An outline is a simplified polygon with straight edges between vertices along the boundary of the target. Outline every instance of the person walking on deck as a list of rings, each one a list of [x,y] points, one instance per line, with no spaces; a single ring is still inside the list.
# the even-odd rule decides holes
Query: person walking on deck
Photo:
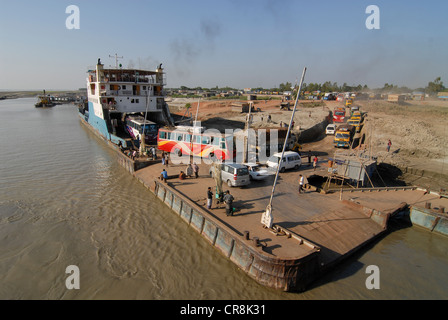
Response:
[[[314,156],[313,163],[313,170],[315,171],[317,166],[318,160],[317,156]]]
[[[226,215],[229,216],[233,216],[233,203],[234,197],[231,195],[229,190],[227,190],[225,195],[223,199],[225,203],[226,209]]]

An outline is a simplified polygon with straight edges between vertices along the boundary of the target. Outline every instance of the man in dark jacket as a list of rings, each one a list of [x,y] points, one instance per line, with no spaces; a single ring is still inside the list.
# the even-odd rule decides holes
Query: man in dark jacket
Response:
[[[229,190],[227,190],[223,200],[224,200],[226,207],[226,215],[228,216],[232,215],[233,217],[233,203],[234,197],[231,195]]]

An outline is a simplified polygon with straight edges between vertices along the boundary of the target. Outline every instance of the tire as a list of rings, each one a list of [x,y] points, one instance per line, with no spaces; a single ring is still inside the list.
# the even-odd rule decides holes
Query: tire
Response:
[[[227,185],[230,187],[232,187],[232,184],[230,180],[227,180]]]
[[[294,168],[296,170],[298,170],[300,166],[299,165],[295,165]]]
[[[284,173],[285,171],[285,167],[282,167],[280,170],[281,173]]]
[[[174,154],[177,154],[180,158],[182,155],[182,151],[180,149],[176,148],[175,150],[174,148]]]

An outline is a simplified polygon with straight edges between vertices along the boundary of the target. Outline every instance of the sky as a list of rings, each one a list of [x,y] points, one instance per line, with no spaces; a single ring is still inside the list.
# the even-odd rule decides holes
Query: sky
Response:
[[[123,58],[118,61],[126,68],[138,68],[154,70],[161,63],[166,73],[167,87],[174,88],[182,86],[193,87],[273,88],[287,82],[294,83],[299,80],[306,66],[305,83],[321,83],[328,81],[351,85],[366,85],[370,88],[383,87],[385,83],[414,88],[424,87],[439,76],[448,85],[448,21],[446,17],[448,1],[440,0],[415,1],[411,0],[331,0],[309,1],[295,0],[132,0],[128,1],[104,0],[67,1],[63,0],[0,0],[0,90],[71,90],[86,87],[86,70],[93,68],[99,57],[106,67],[115,67],[115,54]],[[379,10],[379,29],[368,29],[365,22],[374,16],[365,9],[370,5],[376,5]],[[79,29],[68,29],[66,21],[73,25],[73,11],[65,11],[70,4],[79,7]]]

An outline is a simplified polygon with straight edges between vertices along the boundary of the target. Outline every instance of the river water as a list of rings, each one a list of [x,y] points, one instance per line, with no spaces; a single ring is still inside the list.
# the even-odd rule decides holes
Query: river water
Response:
[[[74,105],[61,105],[48,109],[35,109],[34,99],[0,100],[1,138],[0,172],[0,299],[103,299],[194,300],[199,299],[250,300],[367,299],[448,299],[448,238],[416,227],[403,228],[391,233],[346,261],[303,293],[285,293],[260,286],[221,254],[156,198],[141,184],[116,162],[114,154],[106,145],[81,124]],[[70,265],[78,266],[80,275],[80,289],[69,290],[66,286],[66,268]],[[368,289],[366,267],[375,264],[379,269],[379,289]]]

